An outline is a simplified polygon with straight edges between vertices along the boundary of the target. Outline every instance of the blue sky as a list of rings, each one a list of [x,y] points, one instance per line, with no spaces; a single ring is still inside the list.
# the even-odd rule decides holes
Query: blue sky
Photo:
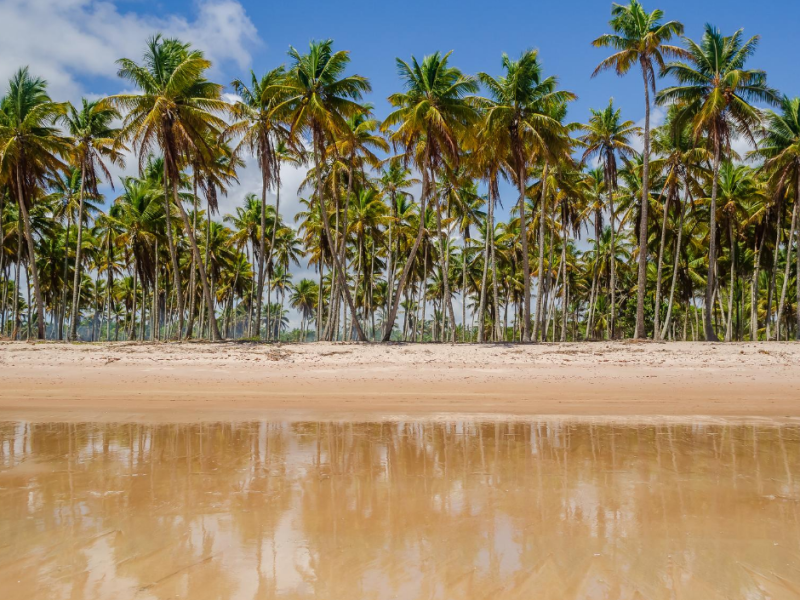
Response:
[[[311,39],[333,38],[337,48],[351,50],[352,70],[369,78],[374,88],[369,98],[380,118],[389,110],[385,98],[399,87],[394,58],[421,57],[436,50],[453,51],[452,62],[468,73],[483,71],[499,74],[502,51],[515,56],[527,48],[538,48],[547,74],[557,74],[563,87],[579,95],[570,108],[569,120],[585,121],[590,108],[602,108],[612,96],[626,118],[639,122],[644,116],[641,76],[635,72],[622,79],[609,72],[592,79],[591,72],[608,51],[591,47],[590,41],[607,30],[611,3],[605,0],[548,2],[515,0],[490,4],[475,1],[409,0],[402,2],[325,1],[285,2],[245,0],[179,0],[158,3],[141,0],[0,0],[0,19],[5,25],[0,41],[0,80],[5,80],[19,65],[29,64],[33,72],[48,78],[54,98],[76,101],[81,95],[95,96],[119,92],[126,84],[116,78],[114,61],[121,56],[139,59],[146,38],[157,30],[186,39],[206,51],[215,64],[211,77],[227,85],[235,78],[246,76],[252,67],[258,74],[287,60],[286,51],[290,44],[302,49]],[[770,84],[790,95],[800,94],[793,49],[800,17],[800,2],[646,0],[645,8],[662,7],[666,18],[684,22],[688,36],[699,39],[704,23],[711,22],[727,33],[744,26],[746,36],[761,34],[760,48],[750,65],[768,70]],[[257,189],[257,173],[250,167],[241,174],[242,186],[232,191],[224,206],[230,210],[249,191]],[[291,218],[296,208],[296,184],[303,175],[285,176],[285,217]],[[512,198],[502,198],[507,207]]]

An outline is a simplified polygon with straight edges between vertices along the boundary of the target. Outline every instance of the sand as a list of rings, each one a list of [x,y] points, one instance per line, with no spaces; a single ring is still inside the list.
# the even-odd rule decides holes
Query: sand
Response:
[[[33,414],[62,419],[80,411],[81,419],[121,418],[130,415],[170,413],[187,419],[260,412],[278,416],[352,418],[450,415],[677,416],[800,418],[800,343],[731,344],[630,342],[532,345],[346,344],[144,343],[82,344],[4,342],[0,344],[0,419]]]

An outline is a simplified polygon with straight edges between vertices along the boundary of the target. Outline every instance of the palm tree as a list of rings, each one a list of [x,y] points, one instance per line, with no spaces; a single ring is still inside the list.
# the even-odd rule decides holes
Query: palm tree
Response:
[[[419,183],[418,179],[411,177],[411,171],[404,165],[399,157],[394,157],[388,161],[388,166],[382,171],[379,183],[384,196],[390,203],[390,213],[388,225],[388,260],[387,271],[388,293],[386,297],[387,306],[392,304],[395,284],[395,274],[400,251],[400,212],[398,208],[398,202],[402,205],[412,198],[412,193],[405,191],[412,186]]]
[[[699,178],[706,172],[701,165],[709,162],[709,154],[706,148],[694,143],[688,123],[681,121],[676,106],[669,111],[665,123],[654,131],[653,148],[656,158],[651,162],[651,166],[663,179],[662,195],[664,195],[662,230],[658,257],[656,291],[654,306],[654,340],[665,338],[669,329],[678,275],[679,259],[681,255],[685,220],[687,209],[693,205],[692,198],[703,191]],[[677,235],[673,255],[673,266],[667,304],[667,310],[663,325],[659,331],[660,320],[662,268],[670,206],[677,205],[678,211]],[[682,203],[680,198],[681,190],[684,197]]]
[[[730,140],[732,131],[745,136],[755,146],[754,129],[761,124],[760,112],[750,103],[757,101],[774,103],[778,101],[778,93],[768,87],[765,73],[760,70],[749,70],[744,68],[746,61],[756,50],[759,38],[755,36],[744,42],[741,29],[730,36],[723,36],[718,29],[707,24],[701,43],[685,39],[688,50],[683,52],[689,62],[672,62],[664,68],[664,74],[674,76],[678,83],[659,92],[657,102],[664,104],[678,104],[680,119],[691,120],[693,136],[697,140],[703,135],[707,135],[709,146],[713,151],[713,168],[709,215],[709,263],[706,290],[706,310],[704,314],[704,330],[707,341],[719,341],[712,324],[713,300],[716,272],[717,242],[716,204],[723,149],[730,153]]]
[[[405,164],[413,163],[422,174],[422,191],[420,197],[420,214],[425,215],[427,202],[434,196],[436,171],[447,161],[452,168],[457,167],[460,157],[460,142],[468,135],[470,125],[476,121],[477,113],[465,97],[478,91],[478,85],[474,78],[465,75],[457,68],[449,65],[450,53],[442,55],[437,52],[419,62],[413,56],[410,64],[400,59],[396,60],[399,75],[406,90],[389,96],[388,101],[395,109],[383,122],[384,131],[396,127],[390,136],[392,143],[403,148]],[[418,232],[401,275],[390,311],[385,322],[383,341],[389,341],[404,290],[424,234],[424,219],[420,219]],[[455,323],[447,278],[444,278],[445,291],[452,322]],[[444,231],[439,227],[440,244],[444,249]],[[441,221],[441,206],[437,204],[437,218]]]
[[[796,337],[800,341],[800,229],[797,224],[800,201],[800,98],[783,97],[780,104],[781,112],[777,113],[771,110],[767,112],[762,141],[754,155],[764,159],[763,170],[770,175],[770,184],[777,195],[784,194],[790,186],[794,186],[794,202],[790,230],[786,245],[786,261],[784,277],[778,309],[776,325],[777,329],[776,336],[780,340],[780,325],[788,286],[792,247],[792,239],[796,233],[798,237],[796,258],[798,263],[796,280],[798,288],[797,299],[797,326]]]
[[[484,236],[483,265],[478,306],[479,323],[484,324],[486,316],[487,299],[488,295],[487,286],[489,271],[492,277],[493,307],[498,305],[497,267],[495,237],[496,228],[494,210],[499,198],[499,178],[507,176],[505,167],[509,152],[507,144],[509,140],[507,136],[497,135],[494,129],[488,125],[485,118],[484,123],[479,133],[479,142],[476,150],[472,155],[471,166],[477,175],[487,182],[487,211],[484,223],[486,231]],[[485,327],[480,326],[478,330],[477,340],[480,344],[485,341]],[[493,339],[499,339],[499,322],[495,321],[493,330],[494,334]],[[521,234],[520,238],[528,238]],[[523,244],[528,243],[524,239]]]
[[[276,189],[276,215],[279,209],[280,161],[277,149],[289,139],[289,132],[285,125],[285,115],[277,108],[285,109],[286,90],[282,83],[286,76],[285,69],[281,66],[266,73],[259,79],[252,70],[250,87],[238,79],[232,82],[232,87],[242,99],[233,104],[232,111],[235,122],[228,128],[226,135],[241,138],[234,151],[237,155],[245,148],[256,156],[261,174],[261,224],[259,238],[257,299],[255,329],[254,336],[259,337],[264,280],[266,213],[266,200],[267,190],[274,185]]]
[[[728,258],[730,262],[730,283],[728,287],[728,307],[725,322],[725,341],[732,341],[733,303],[736,289],[737,255],[737,242],[740,234],[738,223],[747,223],[747,212],[746,208],[749,201],[760,193],[760,188],[758,180],[752,168],[742,164],[736,165],[729,161],[722,164],[720,170],[720,180],[718,193],[719,205],[719,213],[717,220],[723,225],[722,229],[727,229],[730,254]],[[718,281],[718,291],[722,287]]]
[[[308,54],[301,54],[291,46],[289,54],[293,62],[284,83],[287,99],[278,106],[278,110],[289,109],[288,119],[293,133],[305,132],[311,137],[314,153],[316,176],[316,199],[319,205],[327,243],[331,249],[337,248],[332,237],[328,213],[323,196],[321,173],[321,164],[325,157],[328,145],[328,139],[337,137],[347,131],[347,119],[363,112],[363,108],[356,101],[372,89],[367,79],[358,75],[343,76],[350,60],[348,51],[334,51],[332,39],[319,42],[311,42]],[[356,309],[345,279],[344,270],[337,252],[332,251],[332,260],[339,287],[344,293],[359,340],[366,341],[366,337],[357,318]]]
[[[298,282],[297,286],[293,286],[290,298],[290,305],[301,313],[301,341],[305,341],[308,329],[308,325],[316,307],[318,295],[318,290],[317,283],[310,279],[304,278]]]
[[[516,62],[504,54],[501,61],[506,75],[496,78],[484,73],[478,75],[481,82],[490,92],[491,100],[486,103],[486,126],[492,134],[506,137],[505,146],[509,149],[511,170],[518,187],[519,197],[520,233],[522,244],[523,290],[523,341],[531,341],[530,271],[525,206],[525,193],[529,167],[535,157],[543,160],[543,179],[547,178],[547,164],[566,152],[569,145],[566,129],[557,117],[558,108],[577,97],[571,92],[557,90],[558,80],[553,75],[544,79],[537,51],[527,50]]]
[[[632,158],[636,153],[630,144],[631,137],[640,133],[641,129],[635,126],[633,121],[621,121],[621,110],[614,108],[612,98],[607,107],[600,111],[591,109],[592,117],[584,127],[585,133],[579,138],[585,148],[582,158],[584,162],[592,158],[597,158],[602,162],[603,176],[609,205],[611,253],[614,253],[615,235],[615,217],[614,194],[618,188],[617,155],[625,160]],[[614,261],[611,261],[610,286],[610,327],[613,338],[615,331],[616,287],[616,274]]]
[[[44,303],[39,281],[34,239],[31,225],[30,210],[36,197],[44,186],[46,178],[67,169],[60,157],[69,154],[69,144],[54,124],[66,114],[66,105],[53,102],[46,92],[47,84],[43,79],[32,77],[26,67],[17,71],[10,81],[7,93],[0,101],[0,175],[16,197],[27,247],[29,269],[34,288],[37,316],[37,335],[39,339],[45,339]]]
[[[182,167],[192,157],[201,156],[206,164],[214,161],[214,149],[207,140],[218,136],[227,124],[217,115],[229,108],[221,98],[222,86],[204,79],[203,75],[212,65],[201,52],[176,39],[163,39],[159,34],[149,40],[142,65],[126,58],[117,61],[120,67],[119,76],[132,82],[140,89],[141,94],[121,94],[109,97],[106,102],[126,112],[120,139],[131,139],[140,159],[140,171],[152,147],[159,147],[163,155],[167,237],[172,264],[173,282],[178,304],[179,330],[183,331],[184,305],[178,256],[172,232],[170,198],[167,189],[171,183],[173,204],[178,210],[199,271],[210,323],[212,341],[220,337],[216,319],[212,313],[214,304],[194,233],[178,195],[178,188]]]
[[[83,224],[84,196],[87,190],[95,199],[99,194],[97,187],[99,171],[102,173],[113,189],[113,180],[104,161],[117,166],[124,166],[123,156],[117,141],[120,130],[112,125],[120,116],[117,111],[98,101],[88,101],[83,98],[80,110],[70,105],[69,112],[65,119],[73,147],[72,163],[80,172],[79,205],[77,223],[77,235],[72,304],[69,339],[75,341],[77,333],[78,298],[80,293],[81,259]]]
[[[114,242],[127,254],[132,270],[132,303],[130,311],[133,319],[136,312],[137,300],[137,287],[141,281],[143,293],[154,285],[157,269],[157,257],[156,253],[157,241],[161,237],[166,225],[165,208],[162,199],[162,191],[147,180],[127,178],[122,180],[122,193],[114,202],[113,209],[108,218],[109,224],[119,229],[119,234],[115,236]],[[131,337],[135,336],[135,324],[132,319]],[[142,303],[142,315],[145,307]]]
[[[614,69],[618,76],[623,76],[638,62],[642,73],[645,97],[645,112],[642,189],[641,204],[641,221],[639,225],[639,254],[636,326],[634,338],[645,338],[644,305],[646,290],[649,188],[650,134],[650,91],[655,92],[655,73],[654,64],[664,69],[664,56],[684,57],[686,53],[683,49],[666,43],[673,37],[683,35],[683,25],[676,21],[662,23],[663,11],[657,9],[650,13],[646,12],[638,0],[631,0],[628,6],[612,4],[612,19],[608,22],[615,33],[602,35],[593,42],[594,47],[611,47],[617,52],[602,61],[594,71],[593,76],[605,70]]]

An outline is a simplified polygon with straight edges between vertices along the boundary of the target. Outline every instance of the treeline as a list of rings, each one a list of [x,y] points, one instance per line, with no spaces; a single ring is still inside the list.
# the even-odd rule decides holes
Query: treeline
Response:
[[[176,39],[151,38],[141,61],[119,59],[119,76],[137,91],[73,105],[50,99],[45,82],[20,68],[0,102],[0,333],[13,338],[108,340],[220,339],[510,341],[639,338],[730,341],[800,338],[800,231],[797,221],[800,187],[800,99],[785,97],[768,85],[765,71],[750,68],[759,37],[745,39],[740,29],[728,37],[709,25],[698,43],[682,36],[683,26],[633,1],[612,7],[610,31],[592,43],[612,51],[595,72],[641,75],[646,118],[640,129],[612,104],[591,112],[585,124],[567,121],[567,108],[576,96],[543,70],[537,51],[502,57],[500,73],[467,75],[453,65],[450,53],[396,61],[401,90],[388,98],[392,112],[381,122],[363,99],[371,90],[368,79],[348,73],[351,57],[328,41],[312,42],[305,53],[290,47],[288,64],[231,84],[237,100],[226,102],[222,86],[205,78],[211,64],[200,51]],[[219,204],[250,156],[256,160],[262,182],[232,214],[220,215]],[[308,173],[300,188],[302,210],[290,224],[280,217],[281,173],[291,165]],[[139,175],[114,182],[110,171],[127,160],[137,161]],[[666,122],[651,129],[650,112],[654,104],[667,108]],[[310,265],[317,275],[294,281],[291,269]],[[298,310],[301,325],[288,332],[290,307]],[[515,197],[501,199],[499,183],[510,181]],[[511,207],[507,222],[496,217],[501,200]],[[102,197],[103,184],[115,186],[113,198]]]

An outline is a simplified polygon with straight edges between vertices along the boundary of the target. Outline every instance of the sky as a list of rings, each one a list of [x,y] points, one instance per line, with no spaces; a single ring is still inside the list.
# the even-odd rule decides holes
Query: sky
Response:
[[[143,0],[0,0],[0,85],[20,67],[28,64],[33,74],[46,78],[52,99],[78,102],[82,96],[93,98],[128,90],[126,82],[117,78],[115,61],[122,56],[139,61],[147,38],[157,32],[180,38],[203,50],[215,65],[208,77],[227,86],[233,79],[248,77],[251,68],[258,74],[286,62],[290,44],[302,51],[311,40],[333,38],[336,48],[351,51],[351,72],[368,77],[374,91],[365,99],[373,104],[378,119],[388,114],[387,96],[401,89],[395,66],[396,58],[422,57],[435,51],[453,51],[451,62],[465,72],[499,74],[503,51],[514,57],[527,48],[538,49],[546,75],[558,75],[561,88],[577,93],[579,99],[570,105],[568,120],[586,122],[590,108],[603,108],[612,97],[626,119],[643,122],[644,108],[642,76],[636,71],[622,78],[608,72],[592,78],[593,69],[610,51],[591,47],[591,41],[608,30],[611,2],[604,0],[540,0],[493,2],[428,0],[374,1],[174,0],[166,3]],[[742,27],[746,36],[761,35],[759,49],[747,66],[767,70],[769,84],[790,96],[800,95],[800,72],[796,59],[796,26],[800,19],[800,0],[644,0],[646,10],[663,9],[666,19],[683,22],[686,36],[699,40],[706,22],[717,26],[727,35]],[[221,202],[222,212],[232,212],[247,193],[259,191],[259,176],[252,159],[240,174],[240,181]],[[283,173],[282,214],[290,223],[298,209],[297,187],[304,174],[296,170]],[[514,200],[512,189],[501,189],[501,218]],[[115,170],[115,175],[135,174],[136,163],[130,160],[126,171]],[[656,107],[653,113],[653,125],[660,123],[664,113]]]

